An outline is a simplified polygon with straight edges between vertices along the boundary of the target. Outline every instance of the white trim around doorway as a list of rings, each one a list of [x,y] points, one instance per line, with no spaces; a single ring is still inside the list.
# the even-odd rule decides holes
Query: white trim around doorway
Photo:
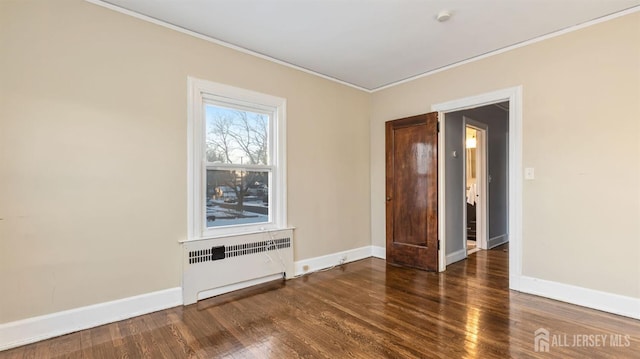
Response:
[[[509,152],[508,207],[509,273],[509,288],[515,290],[521,290],[522,264],[522,120],[522,85],[482,94],[432,105],[430,110],[439,112],[440,130],[438,141],[438,149],[439,157],[438,161],[439,181],[438,187],[439,193],[445,194],[446,180],[444,176],[444,127],[444,113],[479,107],[500,102],[509,101],[509,130],[508,134]],[[438,223],[440,243],[439,260],[439,271],[444,271],[446,267],[446,250],[444,216],[439,216]],[[438,198],[438,213],[445,213],[446,202],[443,195]]]

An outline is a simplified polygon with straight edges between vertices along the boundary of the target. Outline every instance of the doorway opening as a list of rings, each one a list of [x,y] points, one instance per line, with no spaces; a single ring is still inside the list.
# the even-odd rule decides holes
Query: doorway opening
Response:
[[[465,259],[476,250],[493,248],[508,241],[508,204],[507,193],[508,171],[507,141],[508,123],[508,101],[444,113],[445,140],[444,147],[444,174],[446,185],[444,193],[446,208],[444,216],[446,251],[446,265]]]
[[[504,173],[499,193],[504,197],[505,203],[502,209],[506,215],[491,215],[491,210],[487,211],[488,230],[492,227],[492,222],[498,219],[503,221],[505,231],[499,236],[494,236],[487,230],[487,249],[509,241],[509,289],[519,290],[522,276],[522,155],[522,87],[519,86],[433,105],[431,109],[439,112],[440,124],[438,162],[439,166],[438,201],[439,222],[438,231],[440,243],[439,260],[439,271],[446,271],[446,265],[457,259],[450,255],[456,254],[463,258],[467,256],[466,250],[465,223],[460,224],[459,218],[464,216],[466,205],[464,167],[464,155],[466,142],[464,138],[466,126],[463,120],[452,120],[457,115],[465,115],[474,121],[480,120],[475,114],[459,112],[492,108],[502,110],[507,118],[504,122],[505,128],[501,129],[490,124],[486,136],[487,144],[491,143],[493,137],[499,135],[503,137],[504,141],[501,148],[493,152],[504,155],[504,172],[500,171],[495,173]],[[491,169],[487,172],[486,179],[489,206],[498,204],[491,200],[493,188],[501,176],[496,176]],[[485,168],[490,168],[495,160],[489,154]],[[457,211],[463,215],[450,216]],[[459,249],[454,245],[462,241]],[[456,166],[449,166],[453,162],[458,162]],[[452,171],[461,172],[453,175]]]
[[[465,188],[466,208],[465,213],[466,217],[465,224],[466,248],[467,256],[472,254],[481,249],[477,241],[478,233],[482,233],[478,229],[478,213],[480,209],[477,202],[479,198],[477,182],[478,177],[478,160],[477,156],[478,138],[478,130],[472,126],[467,124],[465,127],[465,167]]]
[[[488,225],[487,220],[488,216],[487,205],[487,181],[488,171],[486,167],[487,163],[486,139],[487,139],[488,126],[484,123],[475,121],[463,115],[464,127],[464,148],[463,153],[464,157],[464,189],[465,207],[463,211],[464,235],[464,241],[466,245],[466,254],[468,256],[478,251],[487,249],[487,231]]]

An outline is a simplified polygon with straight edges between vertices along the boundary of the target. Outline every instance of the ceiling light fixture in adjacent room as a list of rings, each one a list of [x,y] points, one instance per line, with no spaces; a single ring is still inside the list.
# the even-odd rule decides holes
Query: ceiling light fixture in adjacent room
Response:
[[[466,148],[469,149],[476,148],[477,144],[477,141],[475,137],[471,137],[466,139]]]

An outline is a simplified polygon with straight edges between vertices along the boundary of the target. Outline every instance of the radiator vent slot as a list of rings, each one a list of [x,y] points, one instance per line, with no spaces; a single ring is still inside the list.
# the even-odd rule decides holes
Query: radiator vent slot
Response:
[[[283,238],[266,241],[262,241],[258,242],[227,246],[225,253],[225,257],[234,257],[263,252],[278,249],[289,248],[291,244],[290,238]]]
[[[193,264],[228,258],[241,256],[270,251],[283,249],[291,247],[291,240],[289,237],[277,239],[247,243],[215,247],[208,249],[196,250],[188,252],[188,260],[189,264]],[[223,251],[224,255],[220,252]]]
[[[211,260],[211,257],[212,249],[205,249],[201,250],[189,251],[189,262],[190,264],[203,262]]]

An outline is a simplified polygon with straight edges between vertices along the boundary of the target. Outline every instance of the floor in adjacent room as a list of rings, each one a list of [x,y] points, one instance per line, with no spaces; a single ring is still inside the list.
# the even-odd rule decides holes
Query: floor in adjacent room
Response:
[[[385,260],[370,258],[284,282],[271,283],[205,300],[193,305],[174,308],[114,323],[1,352],[0,358],[187,358],[292,358],[297,357],[320,358],[508,358],[540,357],[551,358],[632,358],[640,352],[640,321],[508,290],[508,247],[504,245],[495,249],[482,251],[448,267],[445,273],[440,274],[386,265]],[[607,339],[595,346],[596,335]],[[536,352],[536,336],[539,349],[548,349],[547,353]]]
[[[480,250],[481,249],[477,247],[476,242],[475,240],[467,240],[467,255],[469,255],[474,253]]]

